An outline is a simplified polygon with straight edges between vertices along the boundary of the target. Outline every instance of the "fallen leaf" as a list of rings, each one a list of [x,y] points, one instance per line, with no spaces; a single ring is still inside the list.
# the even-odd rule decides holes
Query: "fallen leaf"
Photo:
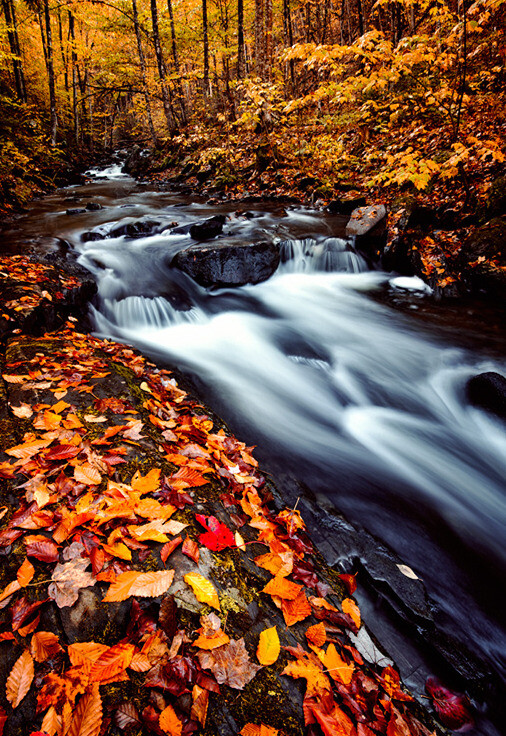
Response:
[[[319,647],[323,646],[327,638],[326,629],[324,623],[320,622],[319,624],[311,626],[307,630],[305,635],[309,643]]]
[[[411,579],[416,580],[420,579],[412,569],[406,565],[402,564],[397,564],[397,566],[400,572],[407,577]]]
[[[204,727],[206,722],[209,699],[209,690],[194,684],[192,692],[192,699],[191,718],[198,721]]]
[[[452,691],[447,688],[435,677],[429,677],[425,684],[425,688],[428,694],[432,697],[434,707],[443,725],[453,730],[461,729],[465,727],[472,727],[474,724],[474,719],[471,712],[471,706],[468,699],[465,695]]]
[[[208,532],[199,536],[199,542],[212,551],[221,551],[227,548],[236,546],[234,536],[228,527],[213,516],[206,517],[200,514],[196,514],[195,518]]]
[[[188,537],[186,537],[183,543],[181,552],[191,559],[198,565],[200,555],[199,550],[198,544],[193,540]]]
[[[276,576],[270,580],[263,590],[262,592],[287,600],[295,600],[303,589],[302,586],[292,582],[281,576]]]
[[[125,670],[131,662],[135,649],[134,644],[120,643],[109,648],[105,651],[96,659],[91,668],[89,676],[91,682],[101,682],[106,681],[110,682]]]
[[[176,714],[173,707],[169,704],[160,714],[159,723],[160,728],[169,736],[181,736],[182,732],[182,723]]]
[[[360,628],[361,622],[361,617],[360,610],[358,606],[353,599],[349,598],[345,598],[342,602],[341,606],[344,613],[348,614],[353,620],[358,628]]]
[[[319,652],[318,655],[327,671],[335,681],[348,685],[351,681],[355,667],[353,663],[347,664],[338,653],[335,646],[332,642],[321,656]]]
[[[90,687],[89,691],[81,697],[74,712],[68,736],[98,736],[101,730],[102,724],[102,702],[98,683],[93,683]]]
[[[278,736],[279,732],[278,730],[272,727],[268,726],[264,724],[256,725],[257,724],[247,723],[243,728],[240,732],[239,731],[240,736]]]
[[[273,664],[278,658],[280,651],[280,646],[279,637],[275,626],[268,629],[263,630],[260,634],[259,642],[257,650],[257,657],[260,663],[267,666]]]
[[[205,603],[221,611],[218,595],[212,583],[198,572],[185,574],[184,579],[187,584],[190,585],[198,601]]]
[[[118,707],[114,716],[114,722],[121,730],[125,730],[131,727],[135,727],[139,729],[143,726],[138,712],[134,704],[130,702],[125,702]]]
[[[21,403],[19,407],[11,406],[11,410],[17,418],[29,418],[33,415],[33,411],[30,405],[25,403]]]
[[[52,581],[48,588],[48,594],[56,603],[59,608],[73,605],[78,600],[80,589],[96,585],[97,581],[91,572],[86,572],[85,569],[90,563],[89,558],[76,557],[70,561],[62,564],[57,564],[51,577]]]
[[[164,545],[160,551],[160,556],[163,562],[165,563],[167,559],[170,555],[182,542],[182,537],[178,536],[168,542]]]
[[[26,558],[20,567],[17,572],[17,580],[22,588],[30,583],[33,578],[35,571],[33,565]]]
[[[25,650],[17,660],[14,665],[7,679],[6,686],[6,697],[14,709],[17,708],[30,689],[34,675],[34,666],[33,659],[29,651]]]
[[[236,640],[231,640],[228,644],[211,651],[198,652],[198,656],[201,666],[212,671],[216,679],[219,684],[225,684],[233,688],[242,690],[246,684],[250,682],[256,674],[262,667],[251,662],[243,638]]]
[[[77,482],[87,485],[99,485],[102,480],[100,473],[96,468],[89,463],[84,463],[74,468],[74,477]]]
[[[281,607],[286,625],[290,626],[307,618],[312,612],[311,606],[307,598],[305,591],[301,590],[298,596],[293,600],[289,600],[281,599]]]
[[[156,597],[166,592],[170,587],[172,583],[174,575],[174,570],[164,570],[160,571],[143,573],[131,571],[120,574],[110,586],[106,595],[103,599],[104,602],[113,602],[125,600],[131,596],[150,597]]]
[[[58,637],[54,633],[46,631],[40,631],[35,633],[31,640],[30,648],[33,658],[38,662],[43,662],[50,658],[54,657],[59,652],[63,651],[59,643]]]

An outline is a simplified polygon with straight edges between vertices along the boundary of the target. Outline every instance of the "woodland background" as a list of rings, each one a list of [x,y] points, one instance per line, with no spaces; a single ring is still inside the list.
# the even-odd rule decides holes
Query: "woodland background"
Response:
[[[502,168],[504,122],[504,0],[326,0],[54,0],[1,0],[0,31],[0,136],[0,197],[7,209],[27,201],[34,193],[65,181],[76,164],[97,159],[101,152],[135,141],[155,148],[157,161],[151,168],[163,172],[180,165],[236,195],[255,188],[293,192],[303,176],[315,178],[313,198],[331,199],[338,184],[381,192],[410,188],[432,198],[456,200],[464,207],[476,206]]]

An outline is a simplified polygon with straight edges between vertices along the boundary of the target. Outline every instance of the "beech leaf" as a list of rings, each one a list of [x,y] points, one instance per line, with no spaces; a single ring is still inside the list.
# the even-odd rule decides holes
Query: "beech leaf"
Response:
[[[199,573],[193,572],[185,575],[184,579],[187,584],[190,585],[198,601],[205,603],[221,611],[218,595],[212,583],[206,578]]]
[[[169,736],[181,736],[182,732],[182,723],[176,714],[173,707],[169,704],[160,714],[159,723],[160,728]]]
[[[33,635],[30,646],[33,658],[38,662],[43,662],[48,659],[54,657],[58,652],[62,651],[58,638],[54,633],[46,631],[39,631]]]
[[[129,571],[121,574],[117,577],[115,582],[111,584],[106,595],[103,599],[104,602],[113,602],[122,601],[132,596],[147,597],[156,597],[166,592],[170,587],[172,583],[174,575],[174,569],[144,573]]]
[[[93,683],[88,692],[81,697],[74,712],[68,736],[98,736],[101,730],[102,722],[102,702],[98,683]]]
[[[280,651],[280,644],[276,626],[264,630],[260,633],[259,644],[257,650],[257,657],[261,665],[272,665],[278,658]]]
[[[29,651],[25,650],[17,660],[14,665],[7,679],[6,686],[6,698],[11,704],[13,708],[17,708],[30,689],[34,675],[34,666],[33,659]]]

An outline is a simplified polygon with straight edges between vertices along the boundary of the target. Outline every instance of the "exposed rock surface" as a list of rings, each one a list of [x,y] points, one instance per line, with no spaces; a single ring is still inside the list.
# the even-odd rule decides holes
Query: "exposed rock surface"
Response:
[[[225,215],[216,215],[202,222],[191,225],[188,231],[194,240],[203,241],[211,239],[221,234],[223,230],[223,226],[226,220]]]
[[[506,420],[506,378],[497,372],[488,371],[480,374],[471,378],[467,384],[467,395],[471,404],[494,414]]]
[[[354,210],[346,227],[346,235],[355,238],[355,247],[370,257],[376,260],[380,257],[383,251],[386,240],[386,209],[383,204],[360,207]]]
[[[246,243],[242,241],[224,240],[208,246],[191,246],[179,252],[172,261],[171,265],[180,269],[200,284],[207,287],[213,286],[222,287],[243,285],[249,283],[255,284],[268,279],[275,271],[279,265],[280,259],[278,248],[271,242]]]

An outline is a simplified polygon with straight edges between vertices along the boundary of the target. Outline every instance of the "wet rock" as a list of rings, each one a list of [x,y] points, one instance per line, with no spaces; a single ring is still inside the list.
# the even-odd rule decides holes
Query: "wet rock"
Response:
[[[352,198],[340,199],[331,200],[326,209],[330,214],[351,215],[356,208],[364,207],[366,204],[366,200],[364,196]]]
[[[102,205],[98,203],[94,202],[90,202],[86,204],[86,210],[91,211],[97,211],[103,209]]]
[[[463,279],[468,289],[473,292],[484,291],[504,301],[506,293],[506,214],[501,217],[496,217],[475,230],[463,244],[459,257]]]
[[[200,246],[192,246],[179,252],[172,261],[171,266],[178,268],[187,274],[201,285],[206,287],[215,286],[219,287],[234,286],[240,286],[249,283],[258,283],[267,279],[274,273],[279,264],[280,258],[278,248],[272,243],[268,242],[250,243],[238,242],[227,240],[206,247]]]
[[[85,214],[87,210],[84,208],[72,208],[66,210],[66,214],[68,215],[72,215]]]
[[[355,238],[355,246],[356,248],[374,259],[378,259],[383,252],[386,241],[386,210],[384,205],[380,204],[357,208],[354,210],[348,223],[345,232],[347,236]]]
[[[125,236],[131,239],[135,239],[154,234],[160,226],[160,222],[151,220],[140,220],[121,225],[111,230],[107,236],[109,238],[114,238],[122,236]]]
[[[395,271],[404,275],[423,275],[420,271],[420,265],[418,253],[416,246],[418,239],[422,237],[424,232],[434,224],[436,216],[435,211],[420,204],[416,197],[409,195],[394,200],[388,218],[387,240],[382,255],[382,266],[387,270]],[[456,213],[445,209],[448,213],[448,224],[456,219]]]
[[[135,144],[126,158],[122,168],[122,171],[136,178],[142,176],[148,169],[150,162],[149,152]]]
[[[99,637],[104,637],[104,632],[114,629],[121,632],[125,629],[128,621],[130,606],[130,601],[102,604],[100,595],[97,586],[81,590],[77,602],[72,606],[66,606],[59,609],[61,623],[69,643],[88,641],[94,641]]]
[[[193,224],[189,229],[189,233],[194,240],[203,241],[213,238],[222,233],[224,224],[226,220],[225,215],[216,215],[200,223]]]
[[[466,388],[467,396],[469,401],[472,405],[490,412],[506,420],[506,378],[499,373],[490,371],[491,372],[485,372],[471,378],[468,382]]]

